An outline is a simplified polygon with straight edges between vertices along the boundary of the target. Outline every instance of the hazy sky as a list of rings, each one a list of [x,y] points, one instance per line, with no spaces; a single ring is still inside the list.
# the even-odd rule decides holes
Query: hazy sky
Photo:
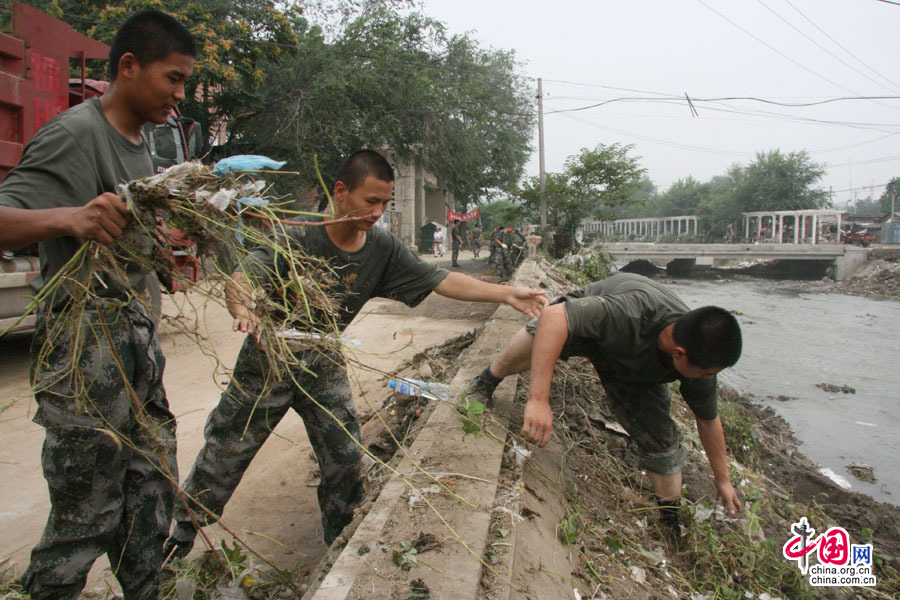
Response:
[[[838,206],[856,197],[879,197],[891,177],[900,175],[900,9],[900,5],[874,0],[558,0],[552,1],[424,0],[425,13],[447,24],[450,33],[470,32],[482,45],[515,50],[527,76],[543,78],[546,170],[560,171],[566,158],[583,148],[614,143],[632,144],[649,176],[662,191],[680,178],[691,176],[703,182],[726,171],[733,162],[749,163],[757,152],[779,149],[783,152],[807,150],[815,162],[827,164],[823,187],[832,189]],[[751,97],[777,103],[806,103],[861,96],[893,96],[882,100],[842,100],[814,106],[793,107],[748,100],[700,101],[704,98]],[[526,168],[529,175],[538,174],[537,150]],[[693,117],[684,95],[692,98],[698,115]],[[555,112],[614,101],[581,111]]]

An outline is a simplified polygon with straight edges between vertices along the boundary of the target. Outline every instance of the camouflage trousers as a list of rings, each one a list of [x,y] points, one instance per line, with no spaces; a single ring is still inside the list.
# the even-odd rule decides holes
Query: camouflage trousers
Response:
[[[498,274],[504,279],[511,279],[513,268],[511,260],[510,249],[508,248],[499,247],[496,251],[495,257]]]
[[[317,491],[325,541],[330,544],[350,521],[363,493],[358,445],[348,437],[341,424],[359,441],[360,435],[359,425],[346,371],[340,359],[317,358],[308,366],[315,376],[298,368],[292,373],[297,383],[290,379],[270,383],[267,391],[263,389],[267,376],[267,361],[254,339],[248,336],[238,356],[232,381],[209,416],[204,430],[205,442],[183,487],[184,492],[219,517],[255,455],[290,407],[301,416],[321,471],[321,480]],[[188,509],[180,501],[175,508],[176,525],[172,536],[179,541],[191,541],[196,534]],[[190,500],[191,509],[201,525],[217,520]],[[330,411],[334,417],[318,406],[311,398]]]
[[[112,307],[86,311],[78,336],[71,324],[40,318],[32,347],[32,377],[38,409],[34,421],[46,429],[41,461],[50,496],[51,510],[43,535],[31,555],[31,562],[21,581],[33,599],[77,599],[94,560],[105,552],[127,600],[156,599],[163,546],[169,526],[177,476],[175,456],[175,420],[169,410],[162,382],[164,363],[152,321],[136,301],[123,308]]]

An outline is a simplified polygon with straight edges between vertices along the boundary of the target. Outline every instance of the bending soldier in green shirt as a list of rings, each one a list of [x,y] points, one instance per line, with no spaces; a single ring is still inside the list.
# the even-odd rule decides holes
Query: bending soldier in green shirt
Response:
[[[553,417],[548,395],[556,361],[580,355],[590,359],[600,378],[613,413],[638,446],[642,467],[647,470],[659,503],[663,522],[678,530],[677,506],[680,500],[685,453],[669,411],[670,397],[667,382],[679,380],[681,394],[694,414],[700,438],[712,469],[718,497],[731,514],[741,509],[741,503],[730,479],[724,436],[716,401],[716,373],[738,362],[743,341],[737,320],[724,309],[710,306],[690,311],[678,297],[658,283],[638,275],[621,273],[561,297],[518,332],[496,358],[472,383],[466,397],[491,406],[493,391],[504,377],[531,369],[531,382],[521,435],[542,447],[551,439]]]

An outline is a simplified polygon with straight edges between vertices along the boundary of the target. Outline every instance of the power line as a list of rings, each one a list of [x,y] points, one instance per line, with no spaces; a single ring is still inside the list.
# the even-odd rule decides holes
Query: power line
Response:
[[[703,6],[755,40],[792,63],[813,75],[826,82],[852,94],[857,95],[857,93],[835,82],[807,67],[763,40],[710,6],[703,0],[696,0]]]
[[[896,88],[890,88],[866,74],[833,53],[775,11],[761,0],[756,1],[780,20],[790,27],[816,46],[850,69],[872,82],[880,86],[893,92],[896,92]]]
[[[581,123],[618,134],[653,143],[677,148],[697,152],[727,156],[738,156],[742,157],[755,155],[750,152],[732,151],[688,145],[652,137],[646,136],[623,130],[603,125],[569,114],[562,114],[562,116]]]
[[[835,164],[829,163],[828,166],[830,167],[834,167],[855,166],[860,165],[875,164],[884,162],[888,162],[900,160],[900,155],[894,155],[896,156],[885,157],[860,161],[850,161],[843,163],[839,163]]]
[[[866,186],[861,186],[855,187],[839,190],[833,190],[833,193],[838,193],[851,192],[869,189],[884,188],[892,182],[890,181],[879,184],[875,184]]]
[[[719,108],[712,106],[704,106],[705,110],[762,117],[771,117],[783,119],[790,121],[842,126],[867,129],[876,129],[885,133],[891,133],[877,128],[884,127],[900,127],[900,123],[872,123],[826,120],[766,111],[740,110],[732,107],[724,108]],[[544,115],[579,112],[618,102],[640,102],[670,104],[680,106],[684,106],[686,102],[683,98],[674,97],[668,98],[624,97],[609,99],[589,105],[568,109],[558,109],[544,112]],[[753,97],[735,97],[705,98],[690,98],[695,104],[704,103],[719,103],[727,101],[748,100],[775,105],[791,107],[803,107],[814,106],[842,100],[864,100],[876,97],[858,97],[838,98],[806,103],[785,103]],[[900,99],[900,96],[884,97],[876,98],[895,99]]]
[[[885,81],[895,89],[899,88],[892,81],[870,66],[825,31],[814,22],[804,13],[791,2],[791,0],[784,0],[790,6],[802,17],[827,38],[867,69]]]

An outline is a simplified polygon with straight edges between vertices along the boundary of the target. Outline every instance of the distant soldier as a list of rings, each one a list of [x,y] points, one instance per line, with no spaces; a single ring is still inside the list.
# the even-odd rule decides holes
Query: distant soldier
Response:
[[[514,268],[524,260],[525,254],[525,238],[519,230],[513,229],[508,236],[511,258],[511,263]]]
[[[489,239],[489,245],[490,249],[489,262],[498,273],[501,267],[498,264],[498,254],[500,247],[499,237],[501,236],[503,227],[500,225],[496,225]]]
[[[514,227],[510,225],[503,229],[498,239],[499,244],[498,257],[501,273],[501,277],[505,280],[510,280],[514,268],[513,257],[513,253],[516,247],[515,243],[518,239],[514,231]]]
[[[474,229],[471,234],[472,235],[471,242],[471,248],[475,259],[479,258],[480,251],[482,244],[482,230],[480,225],[476,225]]]
[[[460,232],[459,221],[455,219],[451,221],[452,225],[451,230],[452,255],[451,262],[451,267],[458,267],[458,255],[463,241]]]

